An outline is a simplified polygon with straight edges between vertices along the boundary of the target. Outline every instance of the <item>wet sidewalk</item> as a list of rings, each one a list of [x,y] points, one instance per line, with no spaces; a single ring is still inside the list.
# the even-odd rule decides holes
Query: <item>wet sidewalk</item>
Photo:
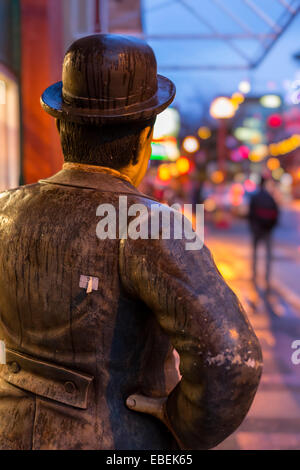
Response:
[[[268,449],[300,449],[300,365],[294,365],[291,358],[294,351],[291,346],[294,340],[300,340],[300,263],[300,254],[297,248],[297,238],[290,239],[279,233],[274,249],[274,253],[272,287],[269,293],[265,292],[263,274],[258,279],[257,289],[251,281],[251,259],[250,238],[247,232],[247,226],[242,224],[237,230],[224,232],[207,230],[206,243],[212,252],[218,267],[228,283],[240,299],[248,315],[262,346],[264,362],[264,368],[261,382],[253,404],[245,420],[236,432],[220,445],[216,449],[239,449],[243,450]],[[261,251],[259,261],[263,272],[263,251]]]

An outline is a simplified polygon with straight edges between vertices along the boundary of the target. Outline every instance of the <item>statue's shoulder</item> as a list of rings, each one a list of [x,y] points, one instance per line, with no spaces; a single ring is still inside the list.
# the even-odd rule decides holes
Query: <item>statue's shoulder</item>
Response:
[[[7,205],[9,203],[14,203],[19,199],[23,199],[26,193],[26,196],[39,190],[40,184],[38,183],[32,183],[34,184],[23,185],[0,192],[0,207],[4,205],[3,204]]]
[[[134,187],[134,191],[132,193],[128,193],[128,196],[129,198],[132,202],[144,204],[148,206],[155,205],[161,205],[161,203],[156,199],[140,191],[139,189],[135,188]]]

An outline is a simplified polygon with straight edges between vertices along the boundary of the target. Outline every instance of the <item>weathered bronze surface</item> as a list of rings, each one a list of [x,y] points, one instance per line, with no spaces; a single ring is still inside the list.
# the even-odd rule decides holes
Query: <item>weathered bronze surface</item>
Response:
[[[41,104],[48,113],[57,118],[81,122],[92,122],[97,123],[136,120],[146,120],[161,112],[173,101],[175,94],[175,85],[167,78],[157,74],[156,58],[152,50],[145,42],[131,36],[124,36],[105,34],[99,34],[80,39],[71,45],[65,56],[63,67],[62,81],[50,86],[42,95]]]
[[[253,399],[261,372],[261,353],[259,344],[238,300],[219,274],[206,247],[197,252],[184,250],[184,240],[99,240],[95,235],[97,220],[94,213],[101,202],[112,203],[118,213],[118,195],[128,195],[128,203],[153,204],[127,182],[109,175],[69,170],[64,170],[45,182],[23,187],[2,194],[0,206],[0,313],[0,335],[10,350],[19,352],[10,358],[21,366],[16,374],[0,365],[0,449],[171,449],[177,446],[175,439],[163,424],[153,417],[131,411],[125,405],[126,398],[133,393],[142,393],[148,396],[166,396],[174,387],[167,404],[168,416],[175,433],[186,448],[199,449],[214,446],[234,430],[242,421]],[[72,382],[79,393],[81,385],[88,390],[86,409],[73,402],[69,387],[64,388],[65,382]],[[169,363],[173,345],[180,355],[182,380],[177,386],[176,376],[165,372],[174,369]],[[88,294],[79,284],[81,274],[99,278],[99,289]],[[28,363],[17,358],[19,353],[30,359]],[[32,374],[34,361],[40,363]],[[84,378],[77,383],[77,375]]]

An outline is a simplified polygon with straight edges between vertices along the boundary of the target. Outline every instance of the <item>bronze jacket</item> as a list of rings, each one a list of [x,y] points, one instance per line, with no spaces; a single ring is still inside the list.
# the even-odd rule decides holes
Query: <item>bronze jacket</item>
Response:
[[[125,181],[111,175],[85,172],[78,170],[63,170],[47,180],[0,194],[0,339],[6,343],[6,364],[0,366],[0,449],[176,449],[179,440],[186,449],[204,449],[214,447],[237,428],[247,413],[255,394],[261,373],[261,350],[257,339],[237,298],[221,277],[207,248],[196,251],[186,251],[184,240],[100,239],[96,236],[96,228],[100,218],[95,214],[99,204],[111,203],[118,213],[119,195],[128,196],[128,204],[141,203],[149,207],[155,203]],[[169,396],[167,403],[167,414],[173,434],[155,417],[129,410],[124,403],[131,393],[140,393],[153,397]],[[179,354],[181,381],[176,373],[172,352],[174,347]]]

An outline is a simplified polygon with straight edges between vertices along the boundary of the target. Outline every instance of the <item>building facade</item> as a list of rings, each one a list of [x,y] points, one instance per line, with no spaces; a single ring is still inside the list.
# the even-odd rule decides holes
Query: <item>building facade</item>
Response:
[[[20,183],[21,169],[21,137],[20,114],[20,50],[19,46],[20,40],[20,21],[19,2],[15,0],[1,0],[0,3],[0,191],[7,188],[16,186]]]
[[[47,115],[40,107],[40,97],[44,89],[51,84],[61,79],[61,71],[64,52],[73,40],[83,36],[100,32],[115,32],[139,35],[142,30],[139,0],[0,0],[0,191],[26,183],[32,183],[49,176],[60,169],[63,160],[54,119]]]

